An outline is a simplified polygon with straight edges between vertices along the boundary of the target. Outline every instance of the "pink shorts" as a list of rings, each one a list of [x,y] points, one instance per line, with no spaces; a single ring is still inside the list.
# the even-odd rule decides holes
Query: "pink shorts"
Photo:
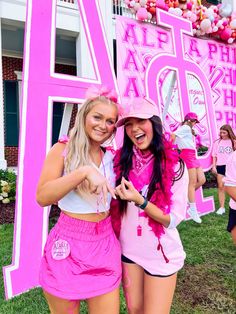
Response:
[[[116,237],[112,228],[110,217],[98,222],[90,222],[70,217],[61,212],[60,216],[57,223],[51,231],[49,235],[44,249],[44,253],[41,263],[39,280],[40,284],[45,291],[60,298],[71,300],[77,300],[86,299],[107,293],[119,287],[121,280],[121,251],[119,242]]]
[[[200,163],[198,159],[196,157],[196,151],[193,149],[182,149],[180,153],[180,156],[185,163],[186,163],[187,169],[195,168],[199,168],[200,167]]]

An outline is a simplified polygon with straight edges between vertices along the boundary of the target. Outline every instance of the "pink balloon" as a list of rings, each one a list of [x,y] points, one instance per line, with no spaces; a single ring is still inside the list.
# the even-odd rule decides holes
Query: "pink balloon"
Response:
[[[146,9],[146,8],[141,7],[137,12],[137,15],[136,15],[138,19],[142,21],[147,19],[148,17],[148,13]]]
[[[226,41],[231,37],[232,31],[230,28],[226,27],[224,30],[223,29],[220,35],[220,36],[222,40],[226,40]]]
[[[187,5],[187,9],[191,11],[193,4],[192,2],[188,2]]]

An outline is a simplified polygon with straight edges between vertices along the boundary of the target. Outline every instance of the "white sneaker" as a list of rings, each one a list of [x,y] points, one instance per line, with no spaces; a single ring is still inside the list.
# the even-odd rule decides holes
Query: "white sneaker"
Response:
[[[225,212],[225,208],[221,207],[216,211],[216,214],[221,215],[223,215]]]
[[[196,209],[190,209],[190,207],[187,211],[189,215],[195,222],[200,224],[202,221]]]

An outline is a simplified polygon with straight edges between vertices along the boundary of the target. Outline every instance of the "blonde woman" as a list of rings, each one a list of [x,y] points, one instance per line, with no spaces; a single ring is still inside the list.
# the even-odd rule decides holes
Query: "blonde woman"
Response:
[[[61,214],[56,224],[49,234],[42,259],[40,273],[40,282],[49,305],[51,313],[56,314],[79,313],[80,300],[87,299],[89,314],[119,314],[119,288],[121,277],[120,245],[112,229],[109,213],[110,198],[114,195],[113,155],[101,145],[114,135],[118,113],[115,96],[104,88],[100,90],[94,89],[88,93],[88,98],[78,112],[74,127],[70,133],[69,141],[60,141],[52,147],[44,163],[37,191],[37,201],[43,207],[57,202],[61,210]]]

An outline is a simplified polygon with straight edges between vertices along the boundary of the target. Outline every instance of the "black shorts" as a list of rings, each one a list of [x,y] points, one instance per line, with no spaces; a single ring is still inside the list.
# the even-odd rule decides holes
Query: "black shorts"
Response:
[[[224,175],[225,176],[226,169],[226,165],[219,165],[221,166],[216,166],[217,174]]]
[[[169,277],[173,275],[174,274],[176,273],[174,273],[169,275],[158,275],[152,274],[146,270],[144,268],[144,272],[148,275],[156,277],[163,277],[161,278],[165,277]],[[131,260],[123,255],[121,257],[122,262],[132,264],[137,264]]]
[[[229,232],[233,231],[232,230],[236,225],[236,210],[233,209],[229,207],[229,218],[227,227],[227,231]]]

